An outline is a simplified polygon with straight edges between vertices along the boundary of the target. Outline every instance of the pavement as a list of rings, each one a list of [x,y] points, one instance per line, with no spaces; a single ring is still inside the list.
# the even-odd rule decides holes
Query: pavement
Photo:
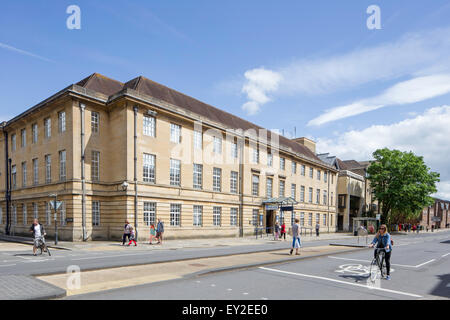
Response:
[[[142,283],[153,283],[187,278],[200,274],[206,274],[234,270],[241,270],[257,266],[270,265],[283,262],[346,252],[362,249],[352,248],[359,240],[348,233],[323,233],[319,236],[302,236],[303,247],[301,256],[289,256],[290,237],[285,241],[274,241],[272,237],[219,238],[211,239],[168,240],[162,245],[151,245],[139,242],[137,247],[126,247],[117,242],[106,241],[76,242],[61,242],[57,245],[64,249],[52,250],[52,256],[31,257],[29,239],[18,239],[21,243],[0,243],[0,276],[11,275],[7,283],[0,281],[0,292],[7,292],[12,290],[11,299],[49,298],[63,296],[62,291],[70,296],[79,294],[125,287]],[[19,283],[23,282],[22,277],[45,281],[48,285],[41,295],[16,294],[21,291],[9,288],[20,288]],[[68,288],[68,281],[67,269],[70,265],[79,267],[84,291]],[[394,235],[394,239],[413,238]],[[330,246],[331,243],[339,243],[343,246]],[[441,231],[436,231],[427,233],[435,235]],[[9,299],[5,294],[0,299]],[[18,286],[14,287],[14,282],[18,282]],[[417,236],[411,233],[405,235]]]

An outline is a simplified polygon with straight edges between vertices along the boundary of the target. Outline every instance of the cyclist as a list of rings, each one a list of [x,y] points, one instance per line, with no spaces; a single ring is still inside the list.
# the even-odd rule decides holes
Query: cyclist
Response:
[[[33,254],[35,257],[36,255],[36,250],[37,250],[39,246],[41,241],[45,242],[44,237],[46,235],[45,230],[42,224],[39,223],[38,219],[34,219],[33,223],[30,228],[30,232],[32,233],[34,239]]]
[[[385,255],[386,269],[387,273],[386,280],[390,280],[391,279],[390,274],[390,260],[392,248],[390,235],[387,231],[387,227],[384,223],[383,225],[381,225],[379,230],[376,235],[369,247],[373,247],[376,245],[377,250],[378,249],[384,249],[385,251]],[[376,249],[373,256],[376,257],[377,251]]]

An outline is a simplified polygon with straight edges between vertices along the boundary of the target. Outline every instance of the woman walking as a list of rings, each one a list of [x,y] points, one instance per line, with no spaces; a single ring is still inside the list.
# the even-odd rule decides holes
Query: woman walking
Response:
[[[155,237],[156,239],[156,230],[154,224],[155,223],[151,223],[150,230],[150,237],[149,244],[152,245],[152,241]]]
[[[275,223],[274,232],[274,240],[277,241],[278,241],[279,236],[280,232],[280,227],[278,222]]]
[[[281,226],[281,234],[280,239],[282,239],[284,237],[285,242],[286,240],[286,226],[284,222],[284,220]]]
[[[122,241],[123,239],[122,245],[125,245],[125,242],[128,237],[128,242],[130,239],[130,230],[131,226],[128,221],[129,220],[125,220],[125,223],[123,237]]]
[[[292,247],[290,251],[290,255],[292,255],[294,249],[296,249],[296,255],[300,255],[299,250],[299,249],[301,246],[300,236],[300,232],[299,219],[297,218],[296,217],[295,222],[292,227],[292,236],[293,238]]]
[[[129,247],[133,241],[134,245],[135,244],[136,247],[137,245],[137,244],[135,236],[135,231],[133,227],[131,225],[130,227],[130,240],[128,244]]]
[[[387,227],[384,223],[383,225],[381,225],[379,230],[372,242],[369,246],[372,247],[376,246],[377,249],[384,249],[385,251],[385,255],[386,269],[387,273],[386,280],[390,280],[391,279],[390,274],[390,261],[392,249],[391,235],[387,232]],[[377,250],[375,250],[374,253],[374,257],[376,257]]]

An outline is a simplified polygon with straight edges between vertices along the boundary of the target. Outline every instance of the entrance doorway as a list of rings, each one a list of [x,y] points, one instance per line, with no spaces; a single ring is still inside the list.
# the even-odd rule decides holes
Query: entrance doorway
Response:
[[[344,219],[343,215],[338,215],[338,219],[337,223],[338,227],[338,231],[343,231],[343,219]]]
[[[274,225],[275,216],[274,215],[274,210],[266,210],[266,233],[272,233],[272,232]]]

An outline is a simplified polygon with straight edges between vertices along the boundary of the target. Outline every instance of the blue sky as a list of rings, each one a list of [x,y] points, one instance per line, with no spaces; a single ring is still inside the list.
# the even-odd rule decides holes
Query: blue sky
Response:
[[[307,136],[317,141],[319,151],[331,152],[344,159],[366,160],[375,148],[385,146],[415,152],[423,156],[431,168],[441,173],[440,196],[450,198],[450,170],[444,160],[450,156],[448,144],[450,111],[447,107],[450,96],[450,60],[447,56],[450,48],[450,2],[441,0],[425,1],[348,0],[344,1],[252,1],[92,1],[37,0],[4,2],[0,11],[0,81],[2,97],[0,120],[7,120],[67,86],[95,72],[125,82],[139,75],[144,76],[270,129],[284,129],[286,135],[292,135],[295,127],[297,136]],[[381,10],[381,30],[369,30],[366,25],[368,5],[377,4]],[[81,30],[69,30],[66,26],[68,5],[78,5],[81,10]]]

